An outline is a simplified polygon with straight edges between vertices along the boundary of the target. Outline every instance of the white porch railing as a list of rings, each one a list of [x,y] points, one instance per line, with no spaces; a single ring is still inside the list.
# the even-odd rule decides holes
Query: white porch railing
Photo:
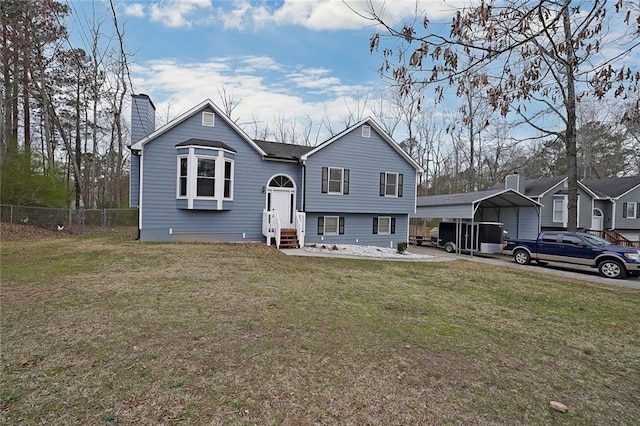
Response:
[[[299,246],[302,247],[304,246],[305,235],[306,229],[306,213],[295,211],[295,225],[298,242]]]
[[[276,246],[279,250],[280,245],[281,235],[281,225],[278,213],[274,210],[270,211],[263,209],[262,233],[267,239],[267,245],[270,246],[271,244],[271,239],[275,238],[276,242]]]

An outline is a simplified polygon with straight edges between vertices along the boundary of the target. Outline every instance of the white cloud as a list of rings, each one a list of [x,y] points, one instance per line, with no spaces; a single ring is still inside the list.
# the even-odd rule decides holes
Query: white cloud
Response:
[[[360,29],[375,25],[373,21],[366,19],[372,10],[383,17],[388,24],[396,25],[404,20],[414,20],[417,14],[420,23],[425,13],[433,20],[449,17],[460,7],[474,2],[475,0],[316,0],[285,0],[281,3],[263,2],[256,3],[246,0],[224,1],[214,7],[211,0],[168,0],[160,2],[154,2],[147,7],[152,21],[158,22],[170,27],[189,27],[195,24],[208,25],[221,23],[225,29],[256,30],[272,25],[283,26],[298,26],[317,31],[328,30]],[[126,13],[130,16],[142,17],[144,12],[142,4],[136,3],[126,7]]]
[[[237,69],[238,72],[247,73],[258,71],[265,71],[270,70],[277,71],[282,69],[282,66],[280,65],[271,58],[262,56],[249,56],[244,58],[240,61],[243,67]]]
[[[184,27],[190,27],[193,23],[193,18],[198,16],[203,10],[207,10],[212,8],[211,0],[167,0],[169,1],[152,4],[150,7],[150,12],[151,20],[161,23],[169,27],[175,28]]]
[[[324,76],[330,73],[330,71],[322,68],[311,68],[309,69],[305,69],[299,72],[291,73],[287,75],[288,80],[296,85],[297,87],[311,89],[323,89],[319,92],[313,92],[316,93],[325,93],[333,88],[340,87],[340,78],[329,76]]]
[[[144,12],[144,8],[142,4],[138,3],[132,3],[134,4],[129,4],[125,7],[124,11],[126,16],[134,17],[138,18],[142,18],[145,16]]]
[[[322,0],[310,1],[286,0],[278,7],[270,7],[264,4],[254,6],[245,0],[233,2],[233,8],[221,8],[215,12],[222,21],[225,28],[243,29],[264,27],[270,25],[295,25],[315,30],[361,29],[375,24],[366,18],[373,10],[384,18],[387,23],[394,25],[406,19],[412,19],[417,15],[420,19],[427,11],[430,19],[434,20],[451,16],[456,9],[469,1],[461,0],[397,0],[393,1],[373,0]]]
[[[323,139],[328,136],[326,128],[320,126],[323,120],[329,119],[334,129],[339,128],[349,114],[349,107],[353,105],[358,93],[362,93],[364,86],[346,86],[326,68],[303,68],[289,69],[267,57],[250,56],[239,58],[217,58],[202,62],[185,63],[170,59],[148,61],[131,67],[134,89],[150,95],[157,108],[158,123],[162,124],[189,109],[208,98],[218,105],[222,105],[220,95],[223,88],[239,104],[232,117],[242,123],[249,123],[258,118],[260,128],[268,127],[273,132],[279,117],[284,118],[287,124],[297,123],[297,129],[301,130],[310,120],[314,125],[313,135],[320,134],[319,138]],[[268,74],[258,67],[252,70],[247,64],[265,64],[271,68]],[[247,133],[253,137],[252,128],[247,128]],[[242,69],[244,73],[238,73],[238,69]],[[270,139],[277,138],[271,134]]]

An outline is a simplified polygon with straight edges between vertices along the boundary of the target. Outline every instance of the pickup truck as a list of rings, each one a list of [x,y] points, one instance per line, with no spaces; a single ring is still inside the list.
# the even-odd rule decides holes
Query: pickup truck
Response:
[[[602,276],[608,278],[624,278],[628,276],[636,276],[640,274],[640,248],[617,246],[599,237],[584,233],[557,231],[546,231],[540,233],[536,240],[525,240],[507,241],[503,249],[503,254],[512,255],[516,263],[524,265],[528,264],[533,260],[540,264],[550,261],[591,266],[598,269]]]

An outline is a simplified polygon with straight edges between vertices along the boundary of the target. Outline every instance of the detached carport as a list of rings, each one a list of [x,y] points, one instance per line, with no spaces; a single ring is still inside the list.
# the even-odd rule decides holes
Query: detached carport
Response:
[[[497,222],[502,223],[510,239],[534,239],[538,237],[540,226],[540,209],[542,205],[530,198],[512,189],[499,189],[474,192],[418,197],[416,209],[416,214],[410,217],[438,219],[459,223],[466,222],[473,224],[477,222]]]

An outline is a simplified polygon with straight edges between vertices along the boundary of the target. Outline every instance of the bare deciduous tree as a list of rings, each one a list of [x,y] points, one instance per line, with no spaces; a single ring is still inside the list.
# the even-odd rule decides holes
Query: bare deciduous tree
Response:
[[[575,230],[577,226],[576,106],[584,98],[604,99],[608,96],[623,97],[638,90],[640,73],[622,59],[640,45],[640,9],[634,0],[618,0],[614,2],[577,0],[504,0],[485,0],[476,6],[459,9],[452,18],[450,35],[431,30],[429,15],[417,17],[414,23],[395,28],[386,22],[382,12],[370,1],[367,17],[383,27],[385,32],[374,34],[369,42],[371,51],[378,50],[385,35],[392,38],[391,46],[383,49],[382,73],[391,75],[402,94],[407,94],[415,83],[433,85],[438,96],[444,98],[447,84],[459,87],[466,83],[466,71],[475,70],[470,85],[483,89],[492,107],[503,115],[513,114],[543,135],[552,136],[561,141],[566,153],[568,181],[568,229]]]

